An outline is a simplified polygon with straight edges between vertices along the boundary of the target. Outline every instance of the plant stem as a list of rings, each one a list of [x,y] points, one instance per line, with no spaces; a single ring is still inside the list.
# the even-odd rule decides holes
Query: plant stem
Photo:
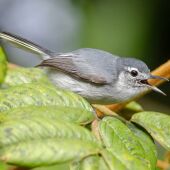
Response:
[[[100,141],[101,140],[98,128],[100,127],[98,127],[98,123],[99,123],[97,119],[96,119],[92,122],[91,126],[92,132],[96,138]]]
[[[30,168],[22,167],[18,167],[12,166],[14,167],[10,167],[9,170],[30,170]]]
[[[109,116],[113,116],[117,118],[123,122],[126,123],[127,121],[127,120],[120,116],[116,113],[105,106],[103,105],[94,104],[92,105],[96,110],[97,108],[97,114],[100,118],[102,116],[98,114],[102,113],[105,115]],[[99,113],[98,112],[99,110]]]
[[[161,169],[162,170],[168,170],[166,169],[170,168],[170,164],[167,162],[160,160],[158,160],[157,163],[157,167]]]
[[[15,68],[20,67],[15,64],[9,63],[8,63],[8,68],[12,68],[10,69]]]

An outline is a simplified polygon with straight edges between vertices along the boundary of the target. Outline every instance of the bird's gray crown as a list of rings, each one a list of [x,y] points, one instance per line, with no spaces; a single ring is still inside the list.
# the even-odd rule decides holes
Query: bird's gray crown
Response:
[[[149,73],[150,73],[150,71],[146,64],[142,61],[134,58],[119,58],[117,62],[118,62],[117,65],[118,68],[116,69],[120,72],[126,68],[127,67],[136,68],[140,71],[138,72]]]

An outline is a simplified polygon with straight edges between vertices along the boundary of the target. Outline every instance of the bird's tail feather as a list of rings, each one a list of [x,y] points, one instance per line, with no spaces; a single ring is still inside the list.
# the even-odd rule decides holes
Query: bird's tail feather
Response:
[[[16,46],[20,48],[22,48],[26,50],[29,50],[30,52],[44,56],[51,56],[52,54],[52,52],[51,51],[40,46],[32,42],[17,35],[12,34],[7,32],[0,32],[0,38],[11,43]]]

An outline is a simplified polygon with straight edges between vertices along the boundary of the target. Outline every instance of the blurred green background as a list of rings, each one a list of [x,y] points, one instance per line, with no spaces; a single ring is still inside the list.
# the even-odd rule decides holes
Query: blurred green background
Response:
[[[27,1],[13,0],[0,0],[0,30],[11,32],[22,36],[56,52],[66,52],[85,47],[97,48],[105,50],[117,55],[131,57],[139,58],[146,62],[149,67],[152,70],[169,59],[170,53],[170,0],[87,0],[31,0]],[[139,101],[146,110],[151,110],[169,113],[170,107],[170,84],[168,82],[160,88],[169,96],[165,97],[153,92]],[[29,67],[37,64],[41,59],[34,55],[15,48],[3,43],[10,62]]]

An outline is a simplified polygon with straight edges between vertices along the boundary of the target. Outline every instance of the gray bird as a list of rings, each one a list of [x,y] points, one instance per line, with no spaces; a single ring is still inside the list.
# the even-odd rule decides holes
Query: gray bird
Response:
[[[92,103],[101,103],[107,104],[125,101],[129,100],[133,98],[137,95],[149,89],[156,91],[165,95],[161,90],[156,87],[149,84],[147,79],[156,79],[169,80],[160,76],[151,75],[150,71],[147,66],[143,61],[137,59],[131,58],[125,58],[113,55],[110,53],[101,50],[88,48],[79,49],[71,52],[59,54],[43,48],[38,45],[18,36],[5,32],[0,33],[0,38],[8,41],[19,47],[24,48],[42,56],[43,60],[38,66],[42,66],[45,67],[50,80],[57,86],[70,90],[79,94],[85,98]]]

